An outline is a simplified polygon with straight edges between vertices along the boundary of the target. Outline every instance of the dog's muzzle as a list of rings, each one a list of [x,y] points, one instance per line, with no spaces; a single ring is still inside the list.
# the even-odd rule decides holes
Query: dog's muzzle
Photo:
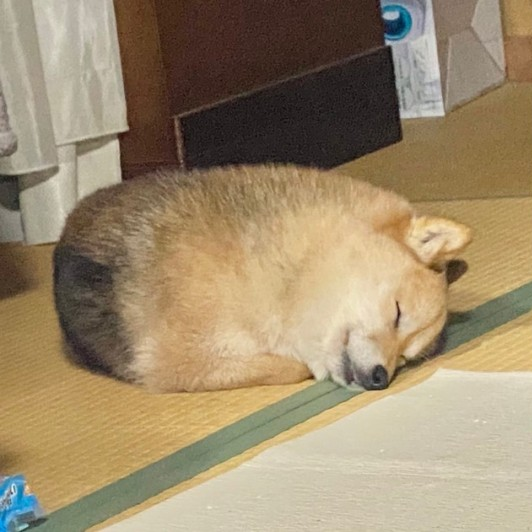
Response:
[[[389,384],[389,376],[385,366],[378,364],[365,371],[358,370],[345,352],[342,357],[343,373],[344,379],[347,385],[358,384],[367,390],[381,390],[387,388]]]

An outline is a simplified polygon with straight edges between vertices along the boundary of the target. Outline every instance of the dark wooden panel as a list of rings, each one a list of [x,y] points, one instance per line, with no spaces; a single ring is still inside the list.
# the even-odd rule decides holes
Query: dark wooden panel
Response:
[[[158,20],[162,55],[166,73],[172,114],[179,114],[289,77],[384,45],[379,0],[155,0]]]
[[[120,136],[121,156],[126,173],[131,166],[149,164],[171,163],[177,161],[172,117],[170,110],[166,86],[166,77],[163,69],[159,46],[158,28],[153,0],[114,0],[128,114],[129,131]]]
[[[300,76],[202,110],[184,114],[176,118],[181,163],[183,167],[201,167],[225,164],[254,163],[272,161],[332,167],[400,140],[401,131],[390,48],[382,47],[373,52],[352,58],[306,75]]]

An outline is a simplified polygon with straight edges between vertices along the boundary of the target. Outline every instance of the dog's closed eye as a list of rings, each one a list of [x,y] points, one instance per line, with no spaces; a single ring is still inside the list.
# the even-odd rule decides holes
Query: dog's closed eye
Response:
[[[396,300],[396,316],[394,324],[394,328],[396,329],[399,327],[401,316],[401,309],[399,304]]]

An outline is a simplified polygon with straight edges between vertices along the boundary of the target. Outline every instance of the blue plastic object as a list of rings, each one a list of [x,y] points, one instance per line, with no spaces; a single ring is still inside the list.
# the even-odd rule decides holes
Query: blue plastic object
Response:
[[[382,8],[382,12],[384,24],[385,38],[390,41],[397,41],[406,37],[412,28],[412,17],[409,11],[403,6],[399,4],[388,4]]]
[[[5,477],[0,476],[0,532],[20,532],[40,522],[45,517],[45,513],[36,497],[31,491],[23,475],[16,475]]]

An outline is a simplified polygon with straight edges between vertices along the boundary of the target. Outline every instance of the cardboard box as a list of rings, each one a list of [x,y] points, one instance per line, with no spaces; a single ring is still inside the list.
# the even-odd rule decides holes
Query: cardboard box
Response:
[[[381,0],[386,42],[392,46],[397,90],[400,102],[401,118],[409,118],[431,116],[442,116],[457,107],[502,84],[505,79],[504,45],[499,0]]]

